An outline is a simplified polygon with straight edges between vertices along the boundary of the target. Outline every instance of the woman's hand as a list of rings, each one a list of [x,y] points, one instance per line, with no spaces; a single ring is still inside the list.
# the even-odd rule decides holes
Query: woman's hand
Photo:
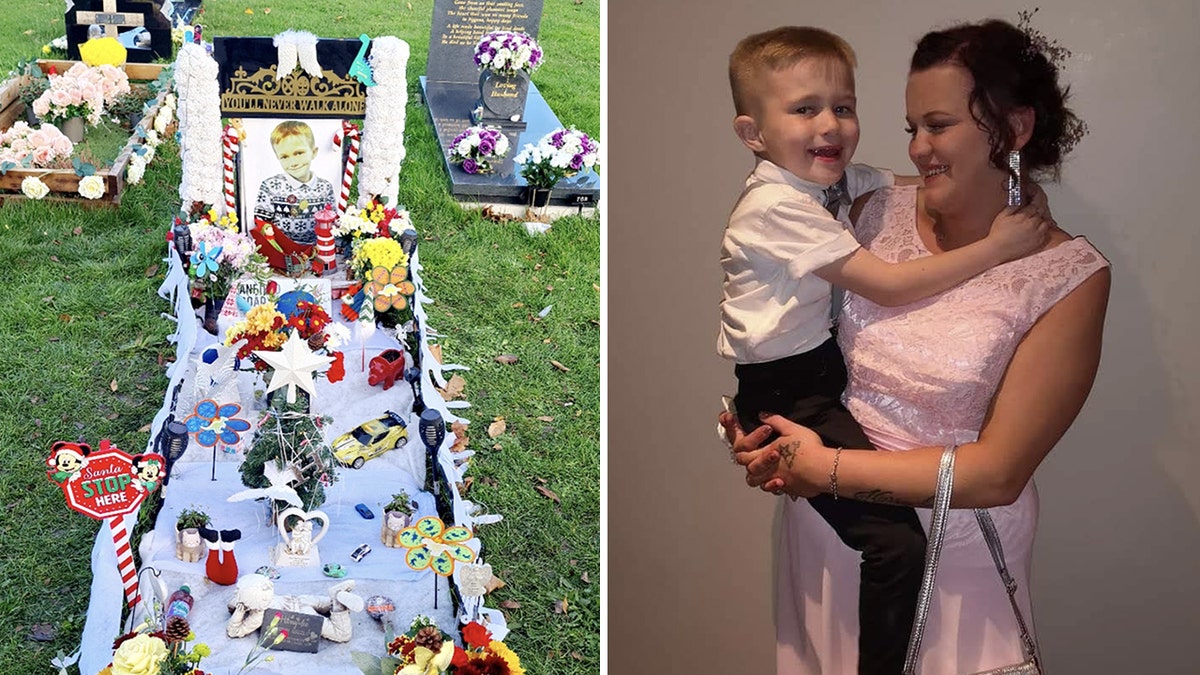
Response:
[[[764,425],[745,435],[735,417],[724,412],[719,419],[732,446],[735,462],[747,468],[746,482],[750,486],[778,494],[785,492],[793,497],[811,497],[821,493],[825,480],[819,456],[824,448],[819,436],[811,430],[777,415],[763,416]],[[781,437],[764,446],[772,432],[778,432]]]

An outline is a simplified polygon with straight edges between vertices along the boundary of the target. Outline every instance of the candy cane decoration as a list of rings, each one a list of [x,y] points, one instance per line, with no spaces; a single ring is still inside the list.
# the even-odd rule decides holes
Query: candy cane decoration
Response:
[[[141,600],[137,582],[136,573],[129,536],[125,526],[123,515],[105,519],[111,531],[117,558],[119,572],[121,576],[128,607],[132,610]]]
[[[233,125],[226,125],[223,137],[224,183],[224,194],[227,213],[236,213],[236,193],[234,157],[239,145],[239,134]]]
[[[335,135],[334,140],[335,146],[342,147],[343,138],[349,141],[349,149],[342,181],[342,186],[337,203],[337,212],[339,216],[345,213],[348,202],[351,183],[359,157],[360,141],[360,132],[358,127],[347,121],[343,121],[343,130]]]

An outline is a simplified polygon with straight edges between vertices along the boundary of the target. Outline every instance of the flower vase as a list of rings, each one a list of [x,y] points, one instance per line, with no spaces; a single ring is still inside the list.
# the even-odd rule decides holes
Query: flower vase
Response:
[[[484,69],[479,78],[480,94],[480,120],[475,121],[512,122],[519,122],[523,116],[529,85],[529,75],[521,71],[511,76]]]
[[[528,205],[533,208],[543,208],[548,204],[551,196],[552,188],[548,188],[529,186],[527,192]]]
[[[206,297],[204,303],[204,308],[203,329],[213,335],[218,335],[218,319],[221,308],[213,297]]]
[[[83,118],[79,117],[73,117],[63,121],[60,129],[67,138],[73,143],[80,143],[84,137],[85,126]]]

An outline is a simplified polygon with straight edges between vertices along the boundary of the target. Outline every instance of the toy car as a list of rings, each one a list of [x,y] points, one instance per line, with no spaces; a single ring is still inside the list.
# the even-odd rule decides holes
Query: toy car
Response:
[[[374,515],[370,508],[363,504],[364,503],[360,503],[355,506],[356,511],[365,519],[373,519]]]
[[[368,544],[362,544],[353,551],[350,556],[354,561],[359,562],[372,550]]]
[[[356,469],[360,468],[366,460],[377,457],[396,447],[408,437],[406,422],[396,413],[388,411],[383,416],[363,423],[349,432],[338,437],[332,444],[333,455],[342,463]]]

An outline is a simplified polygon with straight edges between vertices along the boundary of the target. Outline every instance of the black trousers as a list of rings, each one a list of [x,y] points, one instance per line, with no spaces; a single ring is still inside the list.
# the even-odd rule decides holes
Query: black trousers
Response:
[[[926,544],[926,535],[912,508],[859,501],[823,494],[808,500],[848,547],[861,552],[859,617],[860,621],[859,675],[888,675],[901,673],[915,614],[917,597],[923,574]],[[741,427],[748,432],[760,426],[759,412],[777,413],[818,432],[827,447],[874,449],[864,432],[839,399],[847,381],[846,367],[834,337],[814,350],[773,362],[737,365],[738,391],[735,402]]]

